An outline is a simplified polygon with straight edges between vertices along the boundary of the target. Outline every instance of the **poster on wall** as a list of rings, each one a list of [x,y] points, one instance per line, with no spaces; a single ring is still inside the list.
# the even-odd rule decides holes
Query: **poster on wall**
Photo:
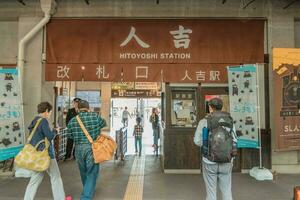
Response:
[[[300,150],[300,83],[300,48],[297,49],[293,48],[273,48],[273,77],[274,99],[274,103],[271,107],[274,112],[274,121],[275,127],[274,131],[276,135],[275,150],[280,151]]]
[[[23,108],[21,102],[21,94],[19,82],[18,70],[14,68],[7,69],[9,68],[4,69],[0,67],[0,161],[15,157],[16,155],[24,145],[24,133],[23,112]]]
[[[258,94],[257,87],[257,65],[244,65],[238,66],[228,67],[228,75],[230,108],[230,112],[233,119],[237,134],[238,138],[238,148],[258,148],[259,144],[258,141],[258,128],[259,128],[257,104],[257,98]]]

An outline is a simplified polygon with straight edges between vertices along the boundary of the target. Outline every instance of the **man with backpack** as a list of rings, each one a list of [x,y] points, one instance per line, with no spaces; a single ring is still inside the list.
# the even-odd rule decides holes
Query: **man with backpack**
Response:
[[[237,152],[236,145],[237,139],[234,126],[233,121],[229,113],[221,111],[223,106],[222,100],[218,98],[213,98],[208,102],[209,108],[209,114],[199,122],[198,126],[195,133],[194,140],[195,144],[201,147],[202,155],[202,166],[203,176],[206,188],[206,200],[217,200],[217,184],[219,186],[223,200],[232,200],[231,184],[231,180],[233,163],[233,159]]]

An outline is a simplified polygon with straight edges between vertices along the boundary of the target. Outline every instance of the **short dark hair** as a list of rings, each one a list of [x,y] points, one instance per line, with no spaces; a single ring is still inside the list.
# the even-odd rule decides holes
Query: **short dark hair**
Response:
[[[73,102],[78,102],[82,99],[78,98],[75,98],[74,97]]]
[[[153,113],[157,110],[156,109],[154,106],[152,109],[152,113]]]
[[[209,106],[211,106],[211,108],[219,111],[222,110],[223,106],[223,101],[219,98],[212,98],[208,103]]]
[[[50,112],[51,111],[53,107],[52,106],[49,102],[40,102],[42,103],[38,104],[37,108],[38,114],[43,113],[47,111]]]
[[[88,101],[82,100],[81,99],[78,103],[78,109],[89,109],[89,105]]]
[[[137,123],[141,123],[141,119],[142,121],[141,117],[137,117],[136,120]]]

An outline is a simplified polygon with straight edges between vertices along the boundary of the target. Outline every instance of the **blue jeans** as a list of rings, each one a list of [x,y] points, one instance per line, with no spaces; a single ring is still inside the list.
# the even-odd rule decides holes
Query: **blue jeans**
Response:
[[[75,155],[76,159],[80,172],[81,179],[83,186],[83,190],[81,194],[80,200],[92,200],[95,192],[96,185],[97,179],[99,172],[99,164],[95,164],[94,161],[92,149],[90,144],[81,144],[75,146]]]
[[[141,155],[142,147],[142,137],[138,136],[135,136],[135,152],[138,152],[138,148],[137,145],[139,145],[139,155]]]

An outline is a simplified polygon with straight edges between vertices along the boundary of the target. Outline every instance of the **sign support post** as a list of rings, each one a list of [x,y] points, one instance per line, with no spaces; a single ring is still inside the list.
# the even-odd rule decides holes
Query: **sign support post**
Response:
[[[258,116],[258,125],[259,149],[259,167],[254,167],[250,170],[249,174],[257,180],[261,180],[259,181],[266,180],[273,180],[273,174],[267,169],[263,167],[262,160],[262,147],[261,128],[261,121],[260,114],[261,113],[257,112]],[[259,79],[258,66],[256,63],[256,74],[257,82],[256,86],[257,90],[257,110],[260,110],[260,94]]]

